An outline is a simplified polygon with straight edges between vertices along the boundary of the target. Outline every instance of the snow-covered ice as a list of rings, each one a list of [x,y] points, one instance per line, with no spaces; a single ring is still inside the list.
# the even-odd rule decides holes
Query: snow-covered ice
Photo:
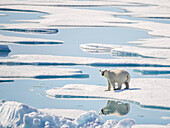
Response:
[[[3,24],[4,27],[9,29],[14,28],[23,28],[28,29],[28,26],[32,26],[32,28],[45,28],[45,29],[53,27],[102,27],[108,26],[117,27],[128,27],[140,29],[147,30],[150,35],[164,37],[169,37],[170,33],[169,28],[170,24],[166,24],[147,21],[141,20],[131,20],[124,18],[120,18],[116,16],[127,15],[137,17],[160,18],[169,18],[169,11],[168,0],[163,1],[136,1],[132,0],[124,1],[126,0],[116,1],[72,1],[74,0],[62,2],[58,1],[50,2],[42,2],[41,4],[37,1],[31,1],[27,0],[23,2],[15,0],[11,1],[3,1],[1,7],[4,8],[23,11],[27,12],[31,11],[45,13],[46,15],[41,19],[35,20],[31,20],[32,23],[28,23],[30,20],[26,20],[27,23],[14,24]],[[121,6],[121,8],[126,10],[124,13],[120,12],[102,11],[96,10],[92,10],[73,8],[68,8],[68,7],[93,6]],[[127,7],[128,5],[132,5],[131,7]],[[55,7],[60,5],[60,8]],[[41,6],[45,4],[47,6]],[[37,7],[33,9],[33,6]],[[158,9],[160,11],[154,11]],[[15,4],[15,6],[11,5]]]
[[[111,49],[115,48],[116,47],[116,45],[106,44],[102,44],[90,43],[88,44],[80,44],[80,47],[84,52],[98,54],[110,54],[111,53]],[[121,46],[117,46],[118,47],[119,47]]]
[[[1,64],[0,69],[0,79],[6,80],[21,79],[52,79],[56,78],[60,79],[71,78],[87,78],[90,76],[87,74],[82,73],[82,71],[78,69],[64,68],[47,67],[43,66],[25,66],[2,66]]]
[[[145,58],[151,58],[166,59],[170,59],[170,50],[168,49],[163,49],[146,47],[144,48],[140,46],[132,46],[118,45],[104,44],[91,43],[87,44],[81,44],[80,47],[84,52],[93,53],[103,54],[105,53],[112,54],[112,56],[121,57],[127,57],[125,58],[132,57],[142,57],[142,59]],[[133,42],[135,43],[136,42],[137,44],[137,41]],[[128,43],[130,43],[129,41]]]
[[[123,46],[119,48],[115,48],[111,50],[113,56],[124,57],[135,57],[150,58],[155,58],[164,59],[168,59],[166,58],[170,59],[170,50],[168,49],[162,49],[146,48],[137,47],[127,46]]]
[[[1,102],[0,107],[0,123],[1,127],[10,127],[29,128],[43,128],[41,127],[48,128],[52,127],[59,128],[77,128],[82,127],[105,128],[114,128],[112,127],[121,128],[131,128],[134,124],[135,126],[135,121],[132,119],[124,119],[118,122],[118,123],[114,120],[109,120],[105,122],[104,122],[103,118],[94,111],[90,111],[88,112],[82,113],[79,115],[74,119],[69,119],[61,116],[57,116],[43,112],[39,111],[39,110],[25,104],[11,101],[7,101],[5,102]]]
[[[124,66],[125,67],[129,67],[135,66],[135,67],[139,66],[152,67],[170,67],[170,59],[164,60],[165,61],[160,61],[160,59],[150,58],[140,59],[106,59],[94,58],[80,57],[62,56],[44,55],[14,55],[10,57],[12,58],[0,60],[0,64],[11,65],[68,65],[81,65],[94,66],[105,67],[109,66],[120,67]]]
[[[126,43],[136,44],[140,47],[149,48],[157,48],[157,50],[162,49],[169,49],[170,47],[170,42],[169,44],[170,40],[169,38],[150,38],[152,39],[148,38],[150,39],[142,39],[135,41],[130,41]]]
[[[149,78],[143,78],[139,79],[132,79],[130,83],[130,89],[126,90],[108,91],[104,91],[106,90],[106,86],[89,85],[77,84],[70,84],[63,86],[65,87],[57,88],[53,88],[46,91],[46,93],[49,97],[50,96],[58,98],[62,98],[87,99],[115,99],[122,100],[133,101],[137,102],[143,107],[151,106],[160,107],[170,107],[170,103],[168,101],[170,100],[169,96],[170,98],[169,90],[170,92],[169,84],[170,80],[169,79]]]

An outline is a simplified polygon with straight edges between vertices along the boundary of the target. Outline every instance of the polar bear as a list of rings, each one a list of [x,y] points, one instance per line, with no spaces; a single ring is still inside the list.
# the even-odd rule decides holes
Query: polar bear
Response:
[[[102,115],[110,115],[123,116],[127,114],[129,112],[130,108],[130,104],[128,103],[124,103],[120,101],[114,101],[108,100],[106,106],[105,107],[101,109],[99,114]]]
[[[124,85],[125,83],[126,87],[125,89],[129,89],[129,85],[130,79],[131,78],[129,73],[125,70],[121,69],[117,69],[119,70],[100,70],[101,75],[107,78],[108,88],[109,89],[105,91],[109,91],[111,90],[111,86],[112,86],[114,90],[120,90],[122,86],[123,83]],[[118,83],[118,88],[115,88],[115,83]]]

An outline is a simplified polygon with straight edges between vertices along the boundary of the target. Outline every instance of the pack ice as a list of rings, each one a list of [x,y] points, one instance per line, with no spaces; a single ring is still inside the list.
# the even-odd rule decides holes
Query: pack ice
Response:
[[[11,101],[6,101],[8,102],[0,103],[0,127],[9,127],[28,128],[75,128],[87,127],[100,128],[131,128],[135,123],[136,122],[132,119],[125,119],[118,122],[114,120],[109,120],[105,122],[104,122],[103,118],[94,111],[91,111],[84,113],[81,114],[74,119],[70,119],[58,116],[57,116],[43,112],[41,112],[38,110],[25,104]]]

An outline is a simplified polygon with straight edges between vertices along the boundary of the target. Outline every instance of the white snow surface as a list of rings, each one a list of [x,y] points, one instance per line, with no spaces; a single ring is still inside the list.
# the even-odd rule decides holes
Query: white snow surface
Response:
[[[170,79],[150,78],[142,78],[140,79],[132,79],[130,83],[130,89],[126,90],[106,91],[104,91],[108,88],[105,86],[90,85],[76,84],[70,84],[63,86],[65,87],[57,88],[53,88],[46,91],[46,94],[52,97],[60,98],[64,98],[87,99],[85,100],[90,99],[116,99],[121,100],[134,101],[140,103],[140,105],[147,106],[153,106],[170,107],[170,102],[166,102],[170,100],[170,95],[169,91],[170,91],[169,85]]]
[[[135,123],[136,122],[132,119],[124,119],[118,122],[118,123],[114,120],[109,120],[105,122],[104,122],[103,118],[94,111],[91,111],[83,113],[76,117],[75,120],[70,120],[70,119],[45,113],[38,110],[25,104],[12,101],[8,101],[4,103],[1,103],[0,106],[0,123],[1,127],[9,127],[28,128],[49,128],[53,127],[58,128],[77,128],[82,127],[105,128],[114,128],[112,127],[119,128],[131,128]]]
[[[63,78],[72,78],[77,76],[79,78],[85,76],[89,76],[86,74],[82,73],[82,71],[78,69],[66,68],[60,68],[44,66],[12,66],[2,66],[1,64],[0,69],[0,79],[2,78],[3,80],[14,79],[44,79]]]

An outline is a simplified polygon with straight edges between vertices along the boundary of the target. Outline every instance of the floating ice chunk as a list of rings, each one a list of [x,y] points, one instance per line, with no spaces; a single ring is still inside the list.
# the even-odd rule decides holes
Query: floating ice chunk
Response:
[[[111,54],[111,52],[113,56],[122,57],[133,57],[150,58],[157,58],[161,59],[166,58],[170,58],[169,53],[170,55],[170,50],[168,49],[162,49],[148,48],[144,48],[136,46],[137,47],[133,46],[118,45],[102,44],[91,43],[89,44],[81,44],[80,47],[83,51],[90,53],[95,53],[102,54],[107,53]]]
[[[96,124],[94,123],[97,123],[97,125],[102,125],[104,122],[104,120],[98,115],[97,114],[95,111],[91,111],[86,113],[85,113],[78,116],[75,120],[76,125],[78,125],[78,127],[88,127],[86,126],[91,127],[92,127]],[[88,121],[88,125],[87,123]]]
[[[127,90],[109,91],[108,92],[104,91],[106,88],[106,87],[94,85],[71,84],[70,84],[60,88],[54,88],[46,91],[46,94],[49,96],[53,97],[58,98],[80,99],[97,99],[101,98],[106,99],[122,99],[132,101],[136,101],[141,107],[148,108],[162,109],[169,110],[170,108],[170,103],[166,101],[170,100],[170,98],[168,100],[167,98],[170,97],[170,93],[169,94],[170,89],[168,85],[169,85],[170,80],[168,79],[148,78],[143,78],[141,79],[132,79],[132,81],[130,83],[130,89]],[[154,84],[154,88],[153,86]]]
[[[123,46],[119,48],[116,48],[112,49],[112,55],[120,57],[137,57],[146,58],[150,58],[165,59],[165,58],[168,59],[166,58],[170,59],[170,50],[168,49],[162,49],[148,48],[134,47],[130,46],[132,47],[128,46]]]
[[[6,102],[1,105],[3,106],[0,106],[0,124],[4,127],[22,127],[20,126],[24,123],[23,119],[25,114],[27,114],[33,112],[38,112],[37,110],[33,108],[28,106],[21,103],[13,102]]]
[[[111,49],[112,49],[116,47],[120,47],[120,46],[105,44],[100,44],[94,43],[91,43],[87,44],[80,44],[80,48],[85,52],[90,53],[94,53],[98,54],[109,53],[110,54],[111,53]]]
[[[62,68],[48,67],[40,66],[42,67],[34,66],[0,66],[0,71],[1,69],[0,75],[0,79],[2,78],[4,80],[22,79],[53,79],[60,78],[58,79],[73,78],[87,78],[90,76],[87,74],[82,73],[82,71],[78,69]]]
[[[76,119],[74,120],[67,119],[62,117],[56,116],[38,111],[38,110],[27,105],[21,103],[9,101],[7,101],[0,106],[0,126],[3,127],[14,127],[29,128],[27,127],[34,128],[41,128],[43,127],[48,128],[52,127],[59,128],[68,128],[87,127],[92,127],[97,128],[101,127],[105,127],[107,128],[112,126],[116,126],[117,122],[113,120],[114,121],[110,120],[105,123],[102,117],[95,112],[96,111],[91,111],[84,113],[83,113],[76,117]],[[127,122],[122,121],[121,124],[126,123],[129,123],[129,126],[131,126],[131,122],[130,120]]]

